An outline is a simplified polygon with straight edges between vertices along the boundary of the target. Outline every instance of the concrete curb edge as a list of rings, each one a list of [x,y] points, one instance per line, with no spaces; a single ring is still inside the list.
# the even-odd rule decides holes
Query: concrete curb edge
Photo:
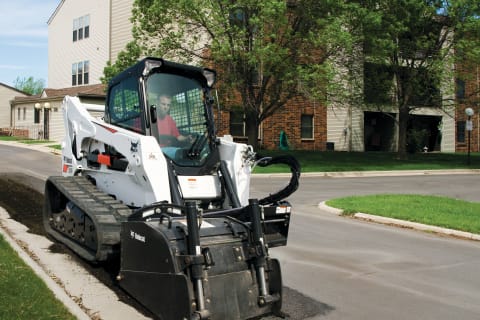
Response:
[[[52,291],[54,295],[60,302],[64,304],[67,309],[79,320],[90,320],[91,318],[79,307],[77,303],[71,299],[68,295],[41,267],[25,250],[21,248],[21,247],[10,235],[7,228],[0,222],[0,233],[6,241],[19,256],[48,287]],[[4,210],[1,207],[0,210]]]
[[[387,225],[391,225],[423,231],[437,233],[456,237],[471,240],[480,241],[480,235],[467,232],[434,226],[413,222],[391,218],[384,217],[358,212],[352,215],[355,218],[370,221]],[[323,201],[318,204],[318,208],[327,212],[339,215],[343,213],[343,210],[331,207],[325,204],[325,201]]]

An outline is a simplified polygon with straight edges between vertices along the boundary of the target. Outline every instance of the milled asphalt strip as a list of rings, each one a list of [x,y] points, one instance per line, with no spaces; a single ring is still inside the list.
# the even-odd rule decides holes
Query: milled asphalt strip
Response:
[[[467,232],[434,226],[391,218],[383,217],[359,212],[354,214],[353,213],[353,217],[365,220],[388,225],[393,225],[417,230],[438,233],[456,237],[461,238],[473,240],[480,241],[480,235]],[[319,203],[318,207],[323,210],[331,213],[339,215],[343,213],[343,210],[331,207],[325,204],[325,200],[324,202]]]
[[[0,221],[0,233],[7,242],[19,256],[34,272],[47,286],[54,294],[57,299],[64,304],[69,311],[79,320],[90,320],[91,318],[75,303],[55,281],[53,281],[51,277],[40,267],[38,263],[31,258],[29,254],[24,251],[20,246],[10,235],[8,231]],[[0,207],[0,215],[7,215],[8,213],[4,209]]]

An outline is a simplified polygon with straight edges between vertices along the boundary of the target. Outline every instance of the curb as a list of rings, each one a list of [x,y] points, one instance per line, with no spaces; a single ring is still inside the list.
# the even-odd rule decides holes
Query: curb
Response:
[[[331,172],[311,172],[301,173],[301,177],[338,178],[344,178],[367,177],[386,177],[384,176],[393,177],[405,176],[428,175],[439,175],[458,174],[456,175],[465,174],[480,174],[480,169],[439,169],[435,170],[400,170],[378,171],[353,171]],[[251,177],[262,178],[275,178],[280,177],[287,178],[291,177],[291,173],[253,173]]]
[[[329,172],[311,172],[301,173],[301,177],[317,177],[340,178],[369,177],[382,177],[386,176],[390,177],[401,176],[428,175],[466,174],[480,174],[480,169],[433,169],[431,170],[399,170],[377,171],[351,171]],[[36,144],[26,144],[13,141],[4,141],[0,140],[0,145],[12,145],[18,147],[27,148],[57,155],[61,155],[62,154],[61,150],[58,150],[48,147],[56,143]],[[250,176],[253,178],[290,178],[292,173],[254,173]]]
[[[54,149],[49,146],[56,145],[58,145],[58,143],[51,143],[27,144],[15,141],[4,141],[0,140],[0,145],[8,145],[17,147],[21,148],[25,148],[39,151],[47,153],[51,153],[57,155],[61,155],[61,150]]]
[[[89,320],[91,319],[67,294],[39,265],[36,261],[34,261],[30,255],[10,236],[9,231],[0,221],[0,233],[6,241],[19,256],[33,271],[47,286],[53,293],[56,298],[62,303],[63,303],[70,313],[75,316],[79,320]],[[4,209],[0,207],[0,211],[5,211]]]
[[[413,222],[391,218],[379,216],[358,212],[352,215],[355,218],[387,225],[391,225],[406,228],[422,231],[436,233],[455,237],[469,240],[480,241],[480,235],[472,233],[450,229]],[[325,201],[323,201],[318,204],[318,208],[333,214],[340,215],[343,213],[343,210],[331,207],[325,204]]]

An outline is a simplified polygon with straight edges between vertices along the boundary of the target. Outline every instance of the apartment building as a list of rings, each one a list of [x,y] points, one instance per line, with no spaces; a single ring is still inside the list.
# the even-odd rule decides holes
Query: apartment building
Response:
[[[63,88],[95,84],[99,84],[107,61],[110,60],[114,61],[117,55],[132,38],[130,18],[133,0],[86,0],[82,1],[62,0],[48,21],[48,31],[49,35],[48,46],[48,83],[51,88]]]
[[[260,145],[269,149],[276,149],[280,147],[280,136],[287,137],[290,148],[306,150],[369,151],[397,151],[396,139],[398,132],[396,111],[388,112],[369,106],[368,99],[357,97],[365,97],[364,81],[368,81],[369,66],[364,64],[360,55],[354,65],[353,78],[345,84],[345,91],[352,94],[347,103],[329,102],[328,107],[305,97],[296,97],[289,102],[286,107],[262,123],[259,134]],[[115,61],[117,55],[132,38],[130,17],[133,0],[107,0],[102,1],[88,0],[82,1],[62,0],[48,21],[49,33],[49,68],[48,83],[53,88],[63,88],[99,84],[107,60]],[[426,107],[416,109],[412,115],[412,123],[427,132],[428,138],[424,143],[428,151],[454,152],[464,150],[464,144],[458,142],[458,137],[462,138],[462,125],[457,122],[454,108],[450,110]],[[246,141],[245,126],[242,111],[223,110],[217,113],[218,134],[232,134],[236,140]],[[348,67],[338,63],[338,74],[349,72]],[[455,85],[453,79],[451,85]]]
[[[11,112],[10,102],[16,96],[26,97],[28,94],[10,86],[0,82],[0,132],[3,133],[10,129],[10,125],[14,116]],[[24,117],[27,111],[24,108],[16,110],[16,115],[21,118]]]

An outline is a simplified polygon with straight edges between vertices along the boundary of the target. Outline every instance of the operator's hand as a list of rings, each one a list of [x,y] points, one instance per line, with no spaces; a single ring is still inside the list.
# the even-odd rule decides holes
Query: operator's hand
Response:
[[[189,134],[184,136],[182,135],[178,136],[177,139],[178,141],[192,144],[195,140],[195,136],[191,134]]]

